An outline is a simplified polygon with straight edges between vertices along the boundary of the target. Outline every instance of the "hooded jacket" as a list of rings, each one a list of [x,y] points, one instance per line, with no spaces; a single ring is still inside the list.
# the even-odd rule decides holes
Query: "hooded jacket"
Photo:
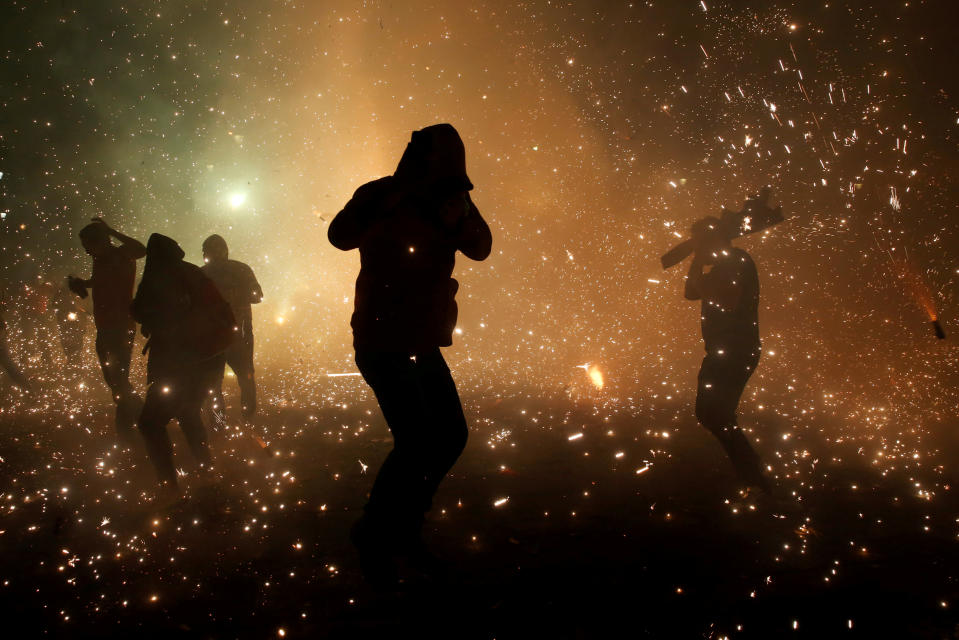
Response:
[[[492,240],[489,228],[467,193],[473,186],[466,173],[464,145],[455,129],[449,124],[438,124],[413,133],[394,174],[363,185],[331,223],[328,232],[330,243],[342,250],[360,249],[361,267],[356,283],[355,306],[351,322],[355,349],[410,353],[451,344],[457,313],[455,299],[458,283],[451,278],[457,250],[473,260],[484,260],[490,253]],[[464,213],[453,226],[443,223],[440,210],[450,201],[462,203]]]
[[[235,321],[229,307],[211,280],[202,273],[199,267],[183,260],[185,254],[174,239],[155,233],[149,237],[144,273],[131,307],[133,318],[141,324],[141,331],[148,339],[148,381],[154,382],[161,378],[178,375],[189,371],[203,361],[208,360],[223,352],[233,339]]]

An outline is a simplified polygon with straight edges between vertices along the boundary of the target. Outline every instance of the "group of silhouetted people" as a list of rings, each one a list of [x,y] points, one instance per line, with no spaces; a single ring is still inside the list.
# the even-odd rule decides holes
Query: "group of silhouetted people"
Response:
[[[136,425],[159,478],[162,494],[178,494],[177,474],[167,424],[175,417],[200,468],[210,468],[211,458],[202,412],[203,403],[210,402],[215,416],[223,412],[222,383],[226,363],[233,369],[239,383],[244,416],[251,416],[256,410],[251,304],[260,302],[264,293],[248,265],[229,259],[227,243],[220,235],[212,235],[203,243],[204,267],[199,267],[183,260],[185,254],[175,240],[157,233],[151,235],[146,245],[111,228],[99,218],[80,230],[81,243],[92,259],[92,275],[87,280],[70,276],[69,288],[82,298],[92,292],[97,354],[104,378],[116,404],[116,428],[119,441],[127,446],[133,443]],[[130,367],[137,322],[146,341],[148,388],[142,401],[130,383]],[[145,257],[143,276],[134,294],[136,261]],[[115,246],[110,239],[115,238],[121,243]]]
[[[341,251],[359,249],[361,262],[351,323],[357,368],[375,395],[395,442],[376,477],[363,513],[350,532],[367,578],[381,583],[394,580],[398,556],[429,559],[420,533],[435,492],[466,446],[468,428],[457,390],[440,348],[451,345],[457,317],[457,282],[452,276],[457,251],[478,262],[491,254],[492,232],[471,199],[463,141],[451,124],[438,124],[414,132],[393,174],[362,185],[328,227],[329,242]],[[224,409],[221,388],[225,365],[229,363],[239,383],[243,415],[257,411],[251,306],[264,296],[250,267],[229,258],[226,240],[215,234],[203,242],[204,267],[184,261],[184,252],[174,240],[154,232],[146,246],[97,220],[82,229],[79,238],[93,262],[91,279],[69,278],[69,288],[83,298],[92,290],[97,356],[116,405],[116,429],[121,442],[130,443],[137,425],[164,492],[177,493],[177,476],[167,424],[176,417],[199,466],[209,468],[211,457],[200,408],[210,401],[216,414]],[[756,268],[746,251],[734,248],[715,217],[697,221],[692,230],[695,253],[686,283],[685,297],[702,302],[702,330],[706,353],[699,374],[695,416],[722,443],[741,478],[750,485],[770,490],[759,459],[737,422],[737,407],[747,381],[758,364],[761,348],[758,326],[759,283]],[[146,338],[148,388],[142,401],[128,380],[136,322]],[[0,363],[20,385],[27,384],[0,341]],[[146,257],[143,276],[134,296],[135,261]]]

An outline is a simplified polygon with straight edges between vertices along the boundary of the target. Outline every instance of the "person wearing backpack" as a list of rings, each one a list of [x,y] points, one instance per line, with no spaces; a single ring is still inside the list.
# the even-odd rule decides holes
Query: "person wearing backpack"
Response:
[[[466,174],[464,145],[453,125],[439,124],[414,132],[394,174],[361,186],[328,228],[329,242],[343,251],[359,249],[361,265],[356,285],[352,326],[357,367],[376,396],[394,440],[394,446],[377,475],[362,516],[350,532],[368,581],[384,584],[394,584],[397,556],[433,563],[422,544],[421,529],[435,492],[466,446],[468,428],[456,387],[439,347],[450,346],[458,312],[454,298],[459,284],[451,277],[457,250],[473,260],[482,261],[491,253],[492,232],[469,197],[472,184]]]
[[[174,239],[155,233],[150,236],[146,249],[146,263],[142,280],[132,303],[132,313],[148,340],[145,350],[148,354],[147,372],[149,385],[138,424],[161,486],[161,495],[172,497],[180,494],[167,425],[172,418],[177,419],[194,457],[201,468],[210,468],[211,460],[206,431],[201,418],[201,405],[213,390],[217,366],[223,353],[234,340],[235,324],[232,312],[212,281],[197,266],[183,260],[184,253]]]

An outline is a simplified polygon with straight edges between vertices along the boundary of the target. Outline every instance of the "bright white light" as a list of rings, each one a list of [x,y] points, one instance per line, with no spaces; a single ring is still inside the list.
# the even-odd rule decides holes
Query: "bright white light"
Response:
[[[246,194],[242,193],[235,193],[229,196],[229,203],[232,208],[237,208],[241,206],[245,203],[246,199]]]

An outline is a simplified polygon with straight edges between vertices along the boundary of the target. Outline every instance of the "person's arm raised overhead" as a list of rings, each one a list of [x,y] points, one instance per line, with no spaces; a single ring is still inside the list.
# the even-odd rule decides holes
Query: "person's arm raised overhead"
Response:
[[[472,260],[481,261],[486,259],[491,252],[492,238],[490,228],[472,201],[467,191],[465,198],[467,206],[466,212],[459,224],[457,243],[457,249]]]
[[[357,189],[352,198],[331,222],[328,231],[328,239],[334,247],[346,251],[358,248],[375,220],[393,207],[396,194],[391,194],[387,188],[393,177],[386,177],[363,185]]]
[[[111,227],[100,217],[92,218],[92,222],[98,222],[104,225],[109,235],[120,241],[122,250],[132,259],[136,260],[142,258],[146,255],[146,247],[139,241],[122,233]]]

